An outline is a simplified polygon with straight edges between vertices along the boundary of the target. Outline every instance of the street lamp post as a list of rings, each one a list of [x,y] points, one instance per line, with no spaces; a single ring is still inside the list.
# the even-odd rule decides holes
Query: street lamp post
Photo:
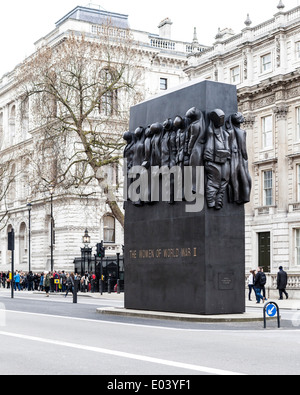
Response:
[[[32,205],[29,201],[27,204],[29,219],[28,236],[28,270],[30,273],[31,269],[31,213]]]
[[[54,187],[51,183],[49,190],[50,194],[50,198],[51,214],[50,213],[51,221],[51,247],[50,245],[51,253],[51,272],[53,272],[54,268],[54,262],[53,251],[54,237],[53,233],[54,229],[53,218],[53,201]]]
[[[86,270],[86,262],[89,270],[89,264],[91,260],[92,248],[89,247],[91,237],[90,239],[87,228],[82,239],[83,245],[84,243],[84,248],[81,248],[81,275],[83,275],[85,270]],[[84,269],[83,267],[84,265]]]
[[[82,241],[83,239],[83,245],[84,243],[85,247],[88,247],[90,243],[90,237],[88,233],[88,231],[86,228]]]

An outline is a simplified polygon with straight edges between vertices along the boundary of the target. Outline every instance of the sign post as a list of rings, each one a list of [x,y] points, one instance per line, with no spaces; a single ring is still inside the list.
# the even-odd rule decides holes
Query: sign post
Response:
[[[280,328],[281,327],[280,322],[280,313],[279,306],[274,302],[268,302],[264,307],[264,326],[265,330],[267,326],[267,321],[266,316],[273,317],[274,317],[277,315],[278,328]]]
[[[14,296],[14,259],[15,241],[15,236],[14,229],[12,229],[11,232],[8,233],[8,250],[12,252],[11,265],[11,297],[13,300]]]

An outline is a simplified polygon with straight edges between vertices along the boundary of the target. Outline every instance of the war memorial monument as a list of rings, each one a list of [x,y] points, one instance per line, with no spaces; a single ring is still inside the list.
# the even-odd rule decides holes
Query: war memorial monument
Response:
[[[208,81],[203,81],[177,89],[134,106],[131,110],[129,131],[123,134],[127,144],[124,152],[125,174],[125,309],[146,310],[203,315],[240,314],[245,312],[245,217],[244,204],[250,201],[251,184],[246,145],[246,133],[241,126],[245,120],[238,111],[236,86]]]

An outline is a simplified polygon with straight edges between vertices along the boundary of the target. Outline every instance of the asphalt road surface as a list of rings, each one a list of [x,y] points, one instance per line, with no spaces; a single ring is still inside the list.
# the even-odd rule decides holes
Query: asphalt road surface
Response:
[[[112,375],[117,377],[123,375],[152,375],[156,377],[175,375],[181,376],[200,375],[298,375],[300,371],[300,338],[299,311],[282,312],[282,329],[276,329],[276,323],[270,323],[265,331],[262,323],[238,323],[206,324],[105,316],[96,313],[96,307],[112,306],[123,307],[122,297],[114,295],[96,299],[79,296],[77,305],[72,303],[72,297],[64,298],[61,294],[49,297],[23,292],[15,294],[15,299],[11,299],[8,291],[0,290],[0,371],[2,375]]]

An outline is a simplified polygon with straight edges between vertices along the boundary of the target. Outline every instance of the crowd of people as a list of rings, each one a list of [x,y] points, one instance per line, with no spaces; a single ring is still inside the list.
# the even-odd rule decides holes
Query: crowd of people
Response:
[[[15,291],[38,291],[45,292],[48,297],[50,292],[57,292],[66,293],[66,297],[69,292],[74,290],[75,280],[79,280],[80,288],[79,288],[81,292],[95,292],[96,286],[96,277],[94,273],[85,273],[82,277],[76,273],[67,273],[63,271],[45,272],[41,273],[25,272],[16,270],[16,271],[12,277],[11,272],[0,272],[0,287],[6,288],[10,288],[13,284]]]
[[[266,291],[265,287],[267,282],[267,278],[264,272],[262,267],[260,267],[256,270],[251,270],[248,279],[249,295],[248,297],[251,302],[251,297],[252,291],[254,291],[256,299],[256,303],[259,304],[262,300],[263,302],[267,301],[266,295]],[[279,300],[283,300],[283,296],[284,294],[287,300],[289,297],[288,292],[287,294],[286,289],[288,282],[288,274],[284,271],[282,266],[280,266],[279,271],[277,277],[277,288],[279,292]]]

